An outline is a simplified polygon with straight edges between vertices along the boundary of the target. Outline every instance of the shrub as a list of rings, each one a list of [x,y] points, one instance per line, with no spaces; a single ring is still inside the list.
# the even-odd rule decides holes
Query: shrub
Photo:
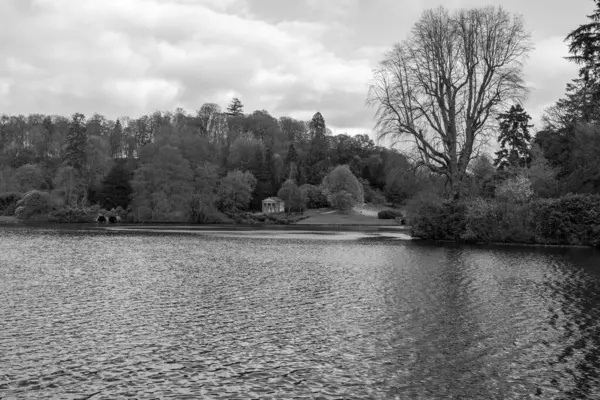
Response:
[[[408,199],[415,195],[419,191],[421,184],[416,174],[408,170],[402,169],[395,169],[390,171],[386,177],[385,194],[386,199],[394,205],[399,204],[403,204]]]
[[[256,186],[257,181],[253,174],[248,171],[244,172],[237,170],[227,172],[227,175],[221,179],[218,187],[219,207],[221,211],[225,211],[242,209],[246,209],[252,199],[252,194]]]
[[[206,207],[200,211],[196,217],[197,218],[196,222],[203,224],[214,224],[229,223],[230,219],[224,214],[220,212],[215,208]]]
[[[340,210],[346,212],[352,209],[357,203],[362,204],[364,201],[363,187],[356,177],[352,173],[347,165],[339,165],[328,174],[322,181],[323,192],[326,196],[329,203],[332,207]]]
[[[118,206],[114,211],[115,215],[120,217],[123,220],[125,220],[127,216],[127,211],[120,206]]]
[[[531,182],[525,175],[519,175],[506,179],[501,185],[496,188],[495,194],[498,199],[505,201],[522,204],[530,200],[534,193]]]
[[[278,191],[277,196],[282,199],[285,203],[285,208],[288,213],[292,211],[301,211],[305,210],[306,206],[306,194],[291,180],[287,180]]]
[[[17,218],[25,220],[30,218],[35,215],[44,214],[48,213],[53,207],[55,203],[51,195],[47,192],[32,190],[23,195],[22,199],[19,200],[16,205],[15,214]]]
[[[547,244],[593,245],[600,246],[600,195],[588,195],[576,194],[554,199],[545,199],[537,201],[534,208],[536,241]]]
[[[307,208],[311,209],[320,208],[324,208],[329,206],[329,204],[326,197],[323,193],[321,189],[316,186],[309,184],[305,184],[299,187],[304,194],[306,200],[306,204]]]
[[[5,215],[9,216],[13,215],[16,208],[16,204],[22,197],[21,193],[17,192],[5,192],[0,194],[0,215]]]
[[[389,210],[383,210],[378,212],[378,219],[391,219],[402,218],[403,214],[399,211],[395,210],[391,210],[387,209]]]
[[[425,198],[412,201],[409,207],[410,222],[413,236],[428,239],[441,239],[474,242],[497,242],[600,246],[600,196],[577,194],[555,199],[540,199],[521,204],[504,202],[496,200],[477,199],[460,202],[451,202]]]
[[[379,190],[373,190],[372,196],[371,199],[371,203],[377,205],[384,205],[386,202],[386,198],[383,192]]]
[[[492,201],[480,198],[477,198],[465,204],[465,230],[461,234],[461,239],[470,242],[488,242],[497,241],[500,236],[500,230],[502,229],[500,225],[502,218],[497,202]]]
[[[14,216],[17,207],[16,203],[13,203],[4,210],[3,215],[6,216]]]
[[[76,207],[68,205],[64,205],[55,210],[51,211],[48,216],[49,222],[62,223],[81,223],[94,222],[99,214],[104,215],[107,219],[107,212],[98,207],[84,208]]]
[[[437,197],[420,196],[410,200],[407,207],[408,213],[408,221],[411,227],[411,235],[418,238],[438,240],[459,240],[465,229],[465,205],[459,202],[443,201]]]
[[[330,194],[328,198],[331,207],[339,210],[343,212],[348,212],[353,209],[356,204],[356,200],[353,194],[344,190],[343,190]]]

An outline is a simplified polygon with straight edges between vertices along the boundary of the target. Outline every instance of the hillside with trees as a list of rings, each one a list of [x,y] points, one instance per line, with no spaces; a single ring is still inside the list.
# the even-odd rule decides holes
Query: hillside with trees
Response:
[[[245,114],[242,102],[237,98],[232,100],[224,112],[217,104],[205,104],[193,115],[181,109],[170,112],[157,112],[136,118],[123,117],[113,121],[97,113],[87,118],[78,112],[70,117],[38,115],[0,115],[0,213],[26,218],[49,214],[57,221],[86,219],[87,214],[113,210],[125,219],[132,221],[177,221],[195,223],[224,222],[225,216],[241,211],[260,211],[262,199],[284,192],[293,211],[301,211],[307,207],[327,207],[333,205],[322,192],[322,184],[337,165],[345,165],[354,182],[353,190],[360,190],[348,204],[355,204],[355,197],[362,203],[365,192],[368,201],[383,202],[389,176],[407,171],[410,167],[407,157],[397,151],[375,145],[368,135],[333,135],[318,111],[309,122],[287,117],[274,118],[264,109]],[[33,209],[25,209],[31,196],[38,198]],[[334,191],[335,205],[344,196]]]
[[[335,134],[327,128],[326,117],[317,111],[308,122],[284,116],[277,118],[264,109],[246,113],[241,99],[234,98],[224,111],[218,104],[206,103],[192,114],[180,109],[112,120],[99,114],[63,116],[33,114],[0,116],[0,214],[29,219],[45,215],[56,221],[75,221],[104,208],[132,222],[175,221],[194,223],[217,223],[242,212],[260,210],[262,199],[277,195],[287,202],[286,212],[301,212],[307,208],[332,207],[346,213],[366,202],[404,207],[415,237],[481,242],[507,242],[600,245],[600,50],[596,38],[600,32],[600,2],[596,2],[596,9],[587,22],[565,36],[572,60],[579,65],[579,76],[567,85],[565,95],[544,112],[541,124],[535,128],[522,102],[527,91],[522,69],[532,44],[523,19],[496,6],[450,11],[442,7],[425,11],[406,39],[391,48],[375,70],[367,101],[375,113],[374,138],[402,144],[403,151],[377,145],[368,134],[358,135]],[[484,151],[493,137],[498,142],[491,156]]]

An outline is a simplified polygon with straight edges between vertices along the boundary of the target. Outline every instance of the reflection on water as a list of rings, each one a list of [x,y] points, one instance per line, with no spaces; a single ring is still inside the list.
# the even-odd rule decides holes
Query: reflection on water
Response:
[[[262,232],[258,233],[206,232],[198,233],[0,228],[0,398],[54,399],[173,398],[275,398],[303,397],[375,399],[524,399],[600,398],[599,368],[600,324],[600,258],[595,250],[524,248],[436,246],[401,240],[400,233],[381,233],[377,235]]]
[[[105,228],[108,230],[122,232],[163,233],[182,233],[234,238],[273,239],[334,240],[384,239],[413,240],[409,234],[397,231],[377,232],[325,231],[306,231],[294,229],[295,230],[270,230],[266,229],[254,230],[239,230],[225,229],[221,230],[213,229],[179,229],[171,227],[154,228],[150,227],[117,227],[115,228]]]

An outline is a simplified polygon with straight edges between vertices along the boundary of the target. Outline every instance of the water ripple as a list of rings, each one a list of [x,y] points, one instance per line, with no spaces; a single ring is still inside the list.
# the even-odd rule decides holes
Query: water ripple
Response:
[[[355,234],[328,240],[320,235],[280,238],[264,233],[240,235],[18,228],[0,228],[0,399],[31,399],[198,398],[451,399],[600,398],[599,366],[600,318],[600,257],[593,250],[435,246],[387,239],[367,240]]]

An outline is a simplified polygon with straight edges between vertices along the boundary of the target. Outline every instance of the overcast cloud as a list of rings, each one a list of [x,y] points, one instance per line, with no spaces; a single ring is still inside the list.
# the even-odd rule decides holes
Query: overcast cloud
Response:
[[[157,110],[174,110],[177,106],[193,112],[206,102],[216,102],[224,108],[233,96],[239,97],[245,105],[245,112],[264,108],[276,117],[285,116],[308,119],[318,110],[323,114],[328,125],[335,133],[370,133],[373,126],[373,111],[364,105],[372,70],[381,58],[384,51],[405,38],[423,10],[442,4],[450,8],[488,5],[489,1],[465,0],[434,1],[429,0],[114,0],[0,0],[0,113],[19,114],[39,113],[69,115],[79,111],[87,115],[97,112],[112,118],[126,115],[134,117]],[[562,58],[567,54],[564,38],[568,32],[586,21],[594,6],[591,0],[552,1],[544,0],[497,0],[508,11],[523,14],[536,48],[525,67],[526,79],[531,91],[525,105],[536,122],[542,110],[562,96],[566,83],[576,76],[576,67]]]

